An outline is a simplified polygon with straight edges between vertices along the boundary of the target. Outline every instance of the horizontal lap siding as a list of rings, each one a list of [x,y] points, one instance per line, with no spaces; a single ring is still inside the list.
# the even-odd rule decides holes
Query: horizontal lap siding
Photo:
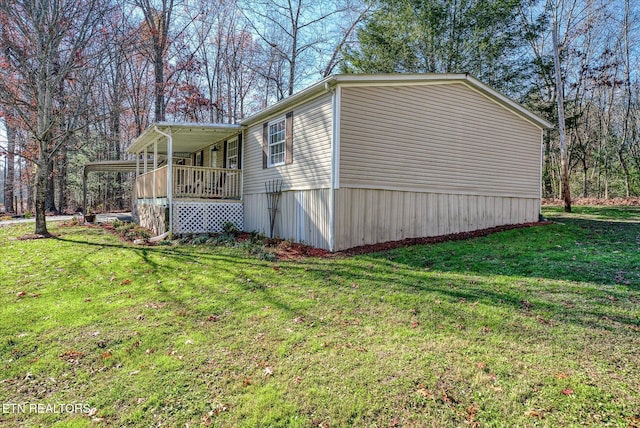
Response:
[[[335,191],[336,205],[335,251],[362,245],[413,238],[444,235],[488,228],[500,225],[537,222],[540,204],[539,198],[523,198],[454,194],[396,191],[365,189],[342,188]]]
[[[461,83],[452,84],[367,87],[346,87],[342,89],[340,140],[340,187],[390,189],[429,192],[538,198],[540,191],[540,152],[541,130],[517,115]]]
[[[316,189],[310,190],[286,191],[282,193],[276,217],[274,236],[293,241],[300,242],[320,248],[329,249],[330,234],[329,229],[329,203],[331,193],[329,189]],[[256,231],[268,236],[270,228],[269,221],[269,213],[267,207],[267,197],[264,193],[244,194],[244,227],[246,231]]]
[[[291,164],[263,169],[262,164],[263,151],[262,147],[263,123],[282,116],[289,110],[283,111],[269,119],[249,127],[246,133],[243,165],[244,194],[264,193],[266,181],[277,179],[282,180],[284,190],[326,188],[330,186],[331,166],[331,146],[332,124],[331,96],[327,94],[295,108],[293,112],[293,160]]]

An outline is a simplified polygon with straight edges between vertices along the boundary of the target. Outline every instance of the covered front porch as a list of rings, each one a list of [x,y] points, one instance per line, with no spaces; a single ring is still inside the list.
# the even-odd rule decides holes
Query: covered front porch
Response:
[[[240,125],[180,123],[161,122],[150,127],[128,148],[128,152],[135,155],[136,177],[133,189],[133,205],[132,214],[135,221],[159,234],[166,232],[178,234],[220,232],[228,221],[240,229],[243,228],[241,148],[242,137]]]

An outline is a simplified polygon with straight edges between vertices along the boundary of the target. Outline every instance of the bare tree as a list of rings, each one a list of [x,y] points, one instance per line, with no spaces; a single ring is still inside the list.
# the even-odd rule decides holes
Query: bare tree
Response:
[[[320,46],[328,43],[328,35],[326,30],[329,20],[353,9],[349,2],[338,0],[319,2],[299,0],[295,1],[286,0],[264,0],[257,2],[247,2],[245,14],[251,23],[253,29],[264,42],[270,59],[269,64],[273,65],[265,76],[273,81],[279,89],[278,98],[293,94],[297,84],[308,76],[298,71],[308,58],[307,54],[317,53]],[[280,61],[285,67],[276,66]],[[324,69],[318,69],[318,73],[322,73]],[[335,53],[335,47],[330,50]],[[313,69],[318,65],[313,64]]]
[[[46,2],[35,0],[0,0],[0,84],[0,103],[12,107],[37,146],[32,160],[36,164],[35,205],[36,216],[35,233],[48,235],[45,216],[46,185],[54,159],[73,133],[85,125],[79,121],[87,108],[91,86],[98,72],[96,68],[97,50],[93,49],[92,43],[105,37],[100,32],[104,9],[100,0],[82,0],[71,2],[54,0]],[[66,88],[64,101],[56,98],[61,87]],[[84,73],[92,66],[92,73]]]
[[[560,146],[561,170],[562,194],[564,202],[565,212],[571,212],[571,199],[569,177],[569,169],[567,151],[565,123],[564,96],[564,86],[562,78],[562,74],[560,64],[560,55],[559,51],[561,47],[558,40],[558,32],[557,11],[554,16],[552,32],[553,42],[553,52],[555,76],[556,88],[556,95],[558,115],[559,138]]]

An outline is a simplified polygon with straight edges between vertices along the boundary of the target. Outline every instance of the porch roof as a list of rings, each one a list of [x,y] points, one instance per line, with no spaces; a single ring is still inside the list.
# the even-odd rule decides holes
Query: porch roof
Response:
[[[152,125],[148,128],[136,139],[132,143],[127,149],[127,153],[142,153],[146,147],[153,145],[156,141],[158,145],[157,149],[159,154],[167,155],[167,137],[162,133],[171,134],[174,155],[192,153],[200,149],[234,135],[240,133],[242,126],[234,124],[198,123],[166,122],[159,122]]]

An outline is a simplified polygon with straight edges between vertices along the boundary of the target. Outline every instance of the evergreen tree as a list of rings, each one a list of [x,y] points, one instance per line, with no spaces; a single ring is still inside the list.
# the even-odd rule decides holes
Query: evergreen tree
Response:
[[[510,94],[519,92],[523,74],[530,64],[523,54],[526,39],[520,25],[520,11],[525,0],[379,0],[375,9],[358,32],[358,47],[345,53],[347,63],[342,71],[362,73],[419,72],[442,72],[469,73],[500,90]]]

